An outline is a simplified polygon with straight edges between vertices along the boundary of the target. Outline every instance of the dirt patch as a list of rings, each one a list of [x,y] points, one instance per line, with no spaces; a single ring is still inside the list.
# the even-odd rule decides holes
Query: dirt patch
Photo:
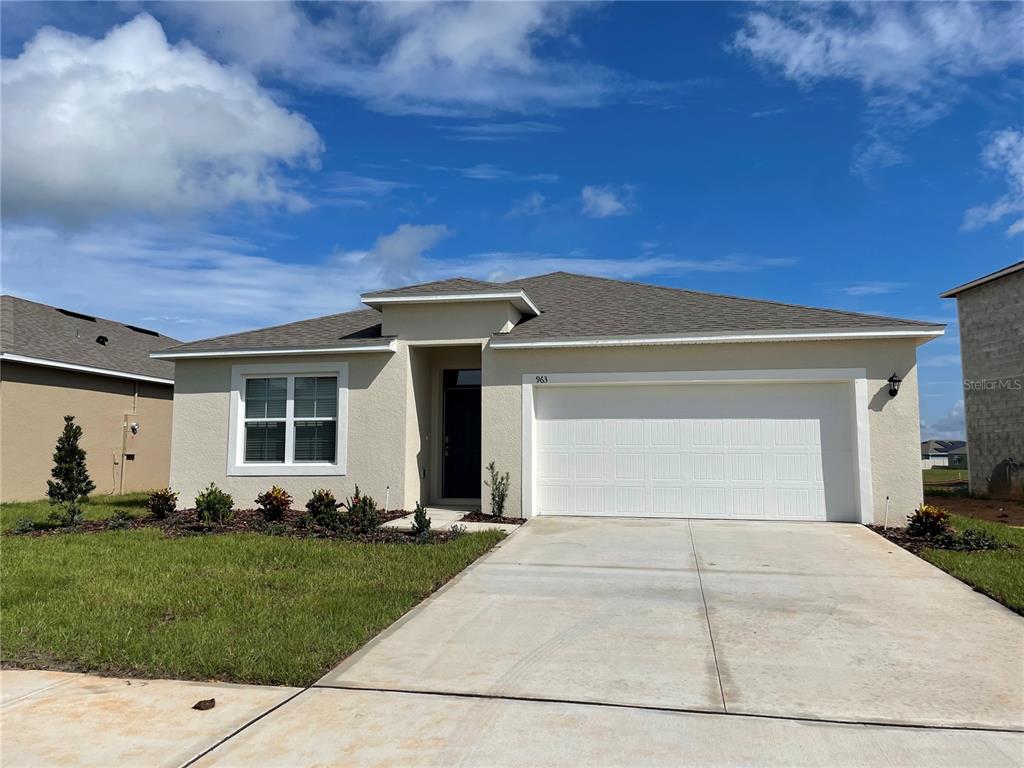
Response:
[[[988,521],[1003,523],[1013,526],[1024,526],[1024,501],[985,499],[967,496],[929,494],[926,487],[925,492],[925,502],[941,508],[951,513]]]
[[[460,518],[460,522],[477,522],[507,524],[520,525],[526,522],[525,518],[501,517],[497,517],[478,511],[467,513],[467,514]]]
[[[146,528],[157,528],[169,537],[176,537],[238,533],[255,533],[296,538],[311,538],[351,541],[367,543],[444,543],[460,534],[449,531],[436,531],[424,536],[417,536],[410,531],[382,527],[366,533],[358,533],[347,529],[323,526],[314,522],[305,511],[290,510],[277,520],[267,521],[260,509],[235,510],[230,520],[220,524],[207,524],[200,521],[194,509],[180,510],[166,519],[159,519],[151,515],[122,519],[113,524],[108,520],[96,520],[84,521],[74,526],[58,526],[43,524],[31,531],[9,531],[3,535],[39,537],[96,533],[114,530],[136,530]],[[403,510],[392,510],[382,514],[382,521],[385,522],[411,514]]]

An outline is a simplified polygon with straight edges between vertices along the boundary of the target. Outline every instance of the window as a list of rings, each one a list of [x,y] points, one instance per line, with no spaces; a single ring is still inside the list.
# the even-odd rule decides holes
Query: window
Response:
[[[340,363],[301,365],[234,366],[232,378],[231,438],[229,446],[228,475],[329,475],[344,474],[345,411],[347,406],[347,364]]]

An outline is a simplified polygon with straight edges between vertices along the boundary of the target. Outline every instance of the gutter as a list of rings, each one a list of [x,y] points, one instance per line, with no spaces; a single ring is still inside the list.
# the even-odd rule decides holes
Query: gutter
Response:
[[[394,340],[380,344],[348,346],[325,348],[252,349],[179,351],[169,350],[151,353],[150,358],[170,360],[187,359],[294,355],[347,354],[383,352],[396,352],[398,343]]]
[[[169,385],[173,386],[174,380],[170,379],[126,372],[68,363],[8,353],[1,353],[0,361],[4,361],[72,371],[102,376]]]

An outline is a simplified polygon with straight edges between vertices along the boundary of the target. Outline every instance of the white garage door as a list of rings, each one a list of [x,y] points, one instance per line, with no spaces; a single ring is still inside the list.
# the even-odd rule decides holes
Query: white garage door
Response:
[[[535,388],[535,505],[539,514],[799,520],[857,520],[851,386],[843,383],[701,384],[675,385],[552,386]]]

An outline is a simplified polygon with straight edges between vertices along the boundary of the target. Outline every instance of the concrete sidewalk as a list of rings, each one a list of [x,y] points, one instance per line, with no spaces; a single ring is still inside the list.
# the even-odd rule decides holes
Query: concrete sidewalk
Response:
[[[0,765],[15,767],[192,766],[310,768],[314,766],[470,766],[491,767],[580,766],[836,766],[892,765],[943,768],[1019,766],[1024,760],[1024,735],[1005,732],[851,725],[786,719],[662,711],[641,708],[323,688],[293,689],[145,680],[128,680],[63,673],[6,670],[1,673]],[[191,709],[196,699],[216,697],[217,707],[206,712]]]

